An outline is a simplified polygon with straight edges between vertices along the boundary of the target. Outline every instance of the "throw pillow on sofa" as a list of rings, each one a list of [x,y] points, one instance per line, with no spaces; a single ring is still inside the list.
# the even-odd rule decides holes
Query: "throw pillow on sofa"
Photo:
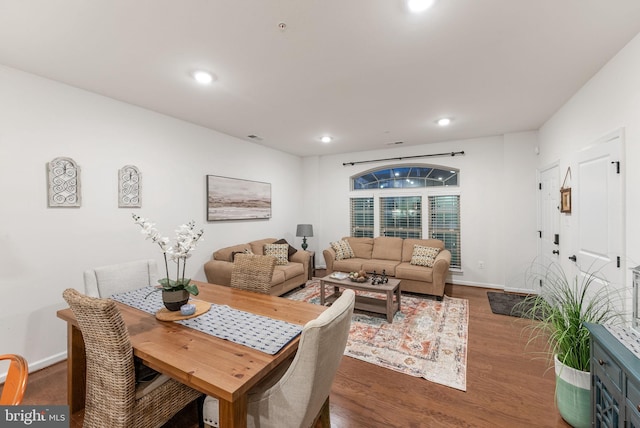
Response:
[[[252,256],[253,252],[250,249],[246,248],[241,251],[234,251],[231,253],[230,260],[228,261],[234,262],[236,254],[251,254]]]
[[[287,244],[288,246],[288,256],[290,260],[291,256],[297,252],[297,249],[288,244],[288,243],[285,239],[281,239],[274,242],[272,243],[275,244]]]
[[[440,252],[440,248],[428,247],[415,244],[410,264],[415,265],[429,267],[434,267],[435,259]]]
[[[274,256],[276,259],[276,265],[288,265],[288,244],[264,244],[264,254],[268,256]]]
[[[336,253],[335,260],[340,260],[347,259],[355,257],[355,255],[351,247],[348,242],[344,240],[338,241],[329,243]]]

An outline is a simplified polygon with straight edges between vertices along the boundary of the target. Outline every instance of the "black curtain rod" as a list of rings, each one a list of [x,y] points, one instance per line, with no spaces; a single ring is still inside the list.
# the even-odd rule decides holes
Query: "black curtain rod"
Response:
[[[453,152],[433,154],[421,155],[402,157],[390,158],[373,160],[361,161],[347,162],[343,163],[343,166],[351,165],[352,166],[358,164],[376,162],[395,160],[400,160],[416,158],[430,157],[443,156],[448,156],[465,155],[464,151],[459,151],[457,152]]]

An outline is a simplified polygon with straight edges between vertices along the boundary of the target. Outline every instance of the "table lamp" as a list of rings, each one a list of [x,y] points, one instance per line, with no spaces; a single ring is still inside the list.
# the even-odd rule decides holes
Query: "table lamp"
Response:
[[[310,224],[298,224],[297,227],[296,237],[303,237],[302,248],[304,250],[306,250],[308,246],[307,241],[306,242],[307,237],[313,237],[313,226]]]

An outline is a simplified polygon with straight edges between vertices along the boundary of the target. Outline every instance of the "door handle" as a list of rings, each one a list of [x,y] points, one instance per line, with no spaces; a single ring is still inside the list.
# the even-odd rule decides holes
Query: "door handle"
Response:
[[[571,255],[573,256],[568,257],[568,259],[574,262],[578,261],[577,260],[577,257],[575,255]]]
[[[553,250],[552,253],[558,255],[559,255],[559,250]]]

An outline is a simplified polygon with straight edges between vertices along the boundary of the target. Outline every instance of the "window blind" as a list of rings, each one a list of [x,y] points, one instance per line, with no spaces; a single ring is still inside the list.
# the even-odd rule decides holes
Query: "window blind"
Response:
[[[380,197],[380,214],[379,218],[380,224],[380,235],[385,236],[407,238],[422,238],[422,196],[409,196],[405,197],[399,196],[397,197]]]
[[[443,195],[441,196],[429,196],[429,231],[431,238],[442,240],[445,244],[445,248],[449,250],[452,256],[450,267],[461,269],[460,227],[460,195]]]
[[[363,198],[350,198],[350,214],[351,236],[354,237],[369,237],[373,238],[374,232],[374,201],[373,197],[367,197]]]

